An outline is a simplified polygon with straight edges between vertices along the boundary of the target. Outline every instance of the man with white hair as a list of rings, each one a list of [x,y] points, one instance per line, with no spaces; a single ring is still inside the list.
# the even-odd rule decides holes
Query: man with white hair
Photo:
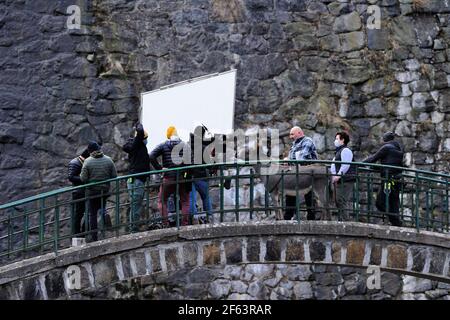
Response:
[[[316,148],[315,144],[311,138],[306,136],[301,128],[295,125],[290,131],[290,138],[294,141],[289,152],[288,160],[314,160],[318,159]],[[315,211],[313,207],[315,205],[315,201],[314,196],[312,190],[305,195],[305,202],[307,206],[307,220],[315,220]],[[296,196],[286,196],[286,208],[284,216],[285,220],[291,220],[295,213],[296,201]],[[306,165],[305,163],[300,165]]]

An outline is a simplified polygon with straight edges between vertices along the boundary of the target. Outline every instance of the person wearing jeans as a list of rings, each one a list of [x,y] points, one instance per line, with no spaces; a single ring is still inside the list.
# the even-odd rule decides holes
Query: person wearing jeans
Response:
[[[212,223],[212,207],[209,195],[209,183],[207,179],[210,175],[208,169],[204,167],[196,167],[189,170],[193,179],[190,200],[190,211],[194,218],[196,218],[197,212],[197,190],[202,200],[203,207],[203,211],[207,213],[208,221]],[[198,165],[204,165],[207,163],[205,157],[205,150],[209,144],[209,141],[205,137],[205,135],[208,130],[204,125],[199,125],[194,130],[194,132],[190,134],[189,146],[191,151],[191,164]],[[212,156],[211,152],[210,156]]]
[[[141,216],[143,208],[143,201],[145,190],[145,182],[138,178],[129,178],[127,181],[127,187],[130,199],[130,218],[132,225],[131,231],[135,232],[139,230],[138,227],[140,219],[141,221]]]
[[[211,221],[212,217],[211,213],[212,209],[211,203],[209,195],[209,184],[207,180],[195,180],[192,184],[191,199],[190,203],[191,209],[191,214],[196,215],[197,215],[197,209],[196,205],[197,201],[197,190],[202,200],[203,206],[203,211],[207,212],[208,220]]]
[[[140,123],[137,123],[134,131],[131,136],[123,147],[123,149],[129,156],[129,173],[132,174],[150,172],[150,160],[146,146],[147,142],[148,134]],[[127,184],[130,200],[130,212],[129,216],[130,222],[130,229],[133,233],[139,231],[139,223],[143,210],[143,200],[145,192],[145,183],[148,175],[143,175],[141,176],[132,177],[127,180]]]

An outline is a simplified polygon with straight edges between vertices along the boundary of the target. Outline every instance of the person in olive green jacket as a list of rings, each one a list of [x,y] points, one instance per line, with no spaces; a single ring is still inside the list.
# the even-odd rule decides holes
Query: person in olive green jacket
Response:
[[[80,176],[81,181],[86,184],[111,179],[117,177],[117,173],[115,165],[111,158],[103,154],[99,144],[93,141],[89,143],[88,148],[90,153],[90,157],[86,159],[83,165]],[[95,185],[87,188],[87,195],[89,198],[89,229],[91,236],[88,242],[93,241],[97,241],[97,214],[99,209],[103,209],[102,210],[106,227],[110,227],[111,223],[109,215],[106,215],[106,211],[105,209],[107,198],[109,197],[110,183],[106,181],[106,183]]]

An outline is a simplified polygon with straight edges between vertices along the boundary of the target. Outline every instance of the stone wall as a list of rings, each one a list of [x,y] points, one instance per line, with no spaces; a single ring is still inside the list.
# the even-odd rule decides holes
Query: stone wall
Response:
[[[427,299],[450,298],[450,259],[448,235],[410,231],[401,228],[376,226],[353,223],[321,222],[297,223],[234,223],[211,226],[190,226],[179,230],[169,229],[124,236],[61,251],[58,256],[50,254],[0,267],[0,299],[86,299],[90,298],[209,299],[413,299]],[[369,265],[379,266],[381,271],[381,286],[377,289],[367,288],[367,269]],[[78,266],[80,273],[80,288],[71,287],[72,280],[68,267]]]
[[[450,300],[450,285],[445,283],[382,271],[380,289],[369,289],[367,285],[368,276],[365,271],[349,267],[273,264],[247,264],[238,266],[214,267],[199,267],[192,269],[183,269],[170,273],[163,273],[121,281],[95,292],[87,292],[74,296],[78,299],[104,298],[109,299],[175,299],[179,300],[188,299],[202,300],[209,299],[254,300],[410,300]]]
[[[350,130],[357,161],[375,150],[384,131],[393,130],[400,136],[407,152],[407,164],[419,168],[447,172],[450,152],[449,116],[449,26],[450,8],[445,1],[433,0],[188,0],[143,1],[107,0],[0,0],[0,11],[0,197],[0,203],[67,185],[65,164],[91,139],[103,139],[105,152],[115,160],[121,173],[125,173],[126,165],[121,146],[138,116],[140,92],[194,77],[233,68],[238,70],[235,123],[239,129],[265,125],[284,130],[295,124],[301,125],[316,142],[322,159],[330,159],[333,148],[334,133],[342,128]],[[68,30],[66,8],[75,3],[82,7],[82,30]],[[368,4],[379,5],[382,16],[381,30],[368,30]]]

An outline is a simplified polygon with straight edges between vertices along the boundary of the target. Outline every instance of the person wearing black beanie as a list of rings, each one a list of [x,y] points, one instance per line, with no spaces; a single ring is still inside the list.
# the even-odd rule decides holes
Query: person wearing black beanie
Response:
[[[395,139],[395,135],[394,133],[389,131],[384,134],[383,135],[383,140],[384,142],[388,142],[393,140]]]
[[[81,226],[81,221],[85,211],[85,201],[81,201],[80,199],[84,198],[84,193],[83,189],[77,189],[72,192],[73,207],[72,224],[72,234],[75,235],[80,233],[84,231],[84,226]],[[83,184],[80,177],[81,170],[84,162],[90,155],[88,148],[85,148],[80,155],[70,161],[68,165],[68,179],[74,187],[79,186]]]
[[[80,177],[81,181],[87,184],[111,179],[117,177],[117,173],[115,165],[111,158],[103,154],[100,144],[94,141],[91,141],[88,146],[90,157],[85,161],[81,170]],[[110,183],[108,182],[96,184],[87,188],[86,193],[89,197],[89,229],[90,233],[86,241],[88,242],[97,241],[98,237],[97,222],[97,217],[99,210],[103,218],[103,227],[108,228],[112,226],[110,217],[106,212],[106,203],[110,193]]]
[[[128,155],[129,165],[129,174],[143,173],[147,173],[151,170],[150,165],[150,159],[146,145],[148,137],[148,133],[144,129],[142,123],[137,123],[132,137],[131,136],[122,148]],[[130,200],[129,216],[132,223],[130,228],[132,232],[138,232],[141,224],[143,209],[143,203],[145,192],[145,184],[149,174],[144,174],[144,175],[132,177],[127,180],[127,187],[129,192]]]
[[[387,215],[391,224],[395,226],[401,226],[402,224],[399,218],[399,197],[401,186],[400,178],[402,173],[402,169],[387,168],[380,171],[382,182],[379,188],[376,202],[376,206],[379,211]],[[386,132],[383,136],[383,144],[375,154],[367,158],[361,162],[370,163],[375,163],[378,161],[384,165],[403,167],[403,157],[404,153],[402,148],[398,141],[395,140],[395,134],[392,132]]]
[[[91,141],[89,144],[87,150],[88,148],[89,153],[93,153],[95,151],[99,151],[101,148],[99,144],[95,141]]]

